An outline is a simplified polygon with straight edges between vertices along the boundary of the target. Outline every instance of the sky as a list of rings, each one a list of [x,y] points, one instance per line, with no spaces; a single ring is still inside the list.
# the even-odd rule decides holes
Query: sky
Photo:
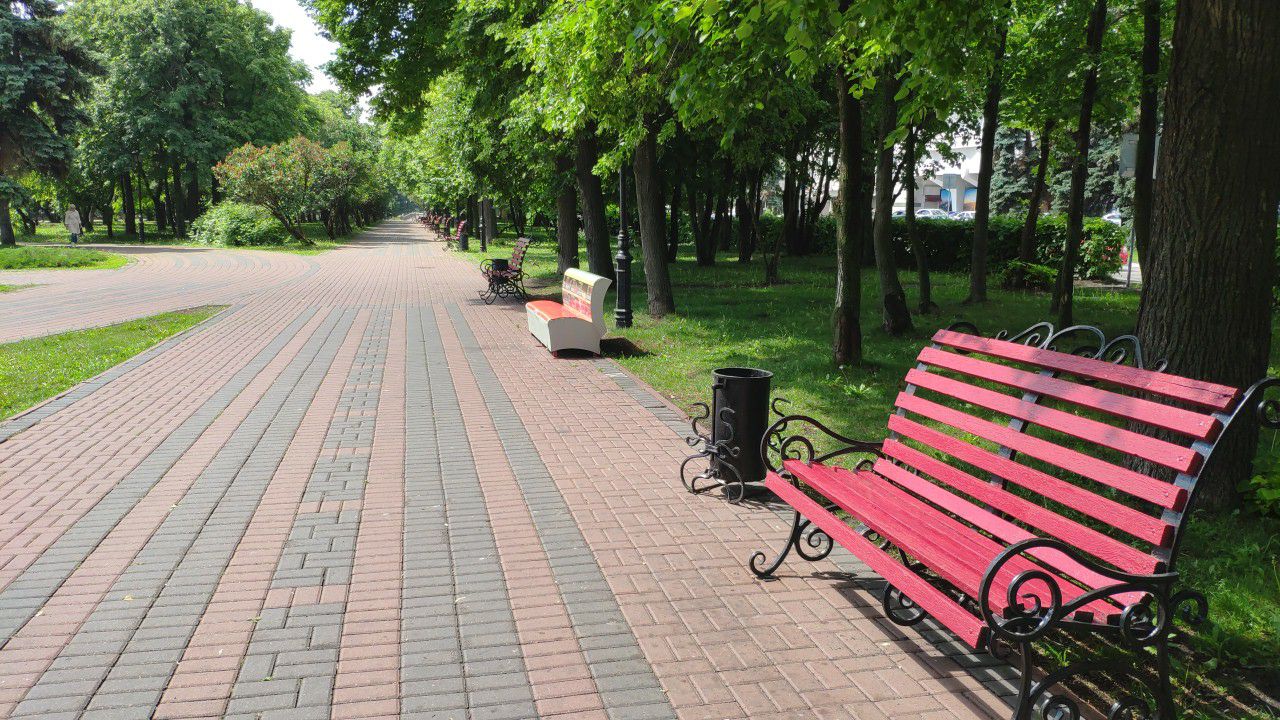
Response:
[[[321,36],[318,27],[297,0],[249,0],[253,6],[270,14],[277,25],[292,30],[292,41],[291,54],[294,58],[303,62],[311,69],[312,79],[308,89],[313,93],[336,88],[332,80],[322,70],[323,65],[334,57],[335,44]]]

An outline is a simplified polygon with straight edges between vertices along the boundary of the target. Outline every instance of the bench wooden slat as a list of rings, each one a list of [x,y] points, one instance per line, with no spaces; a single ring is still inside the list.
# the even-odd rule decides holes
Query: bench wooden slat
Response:
[[[1101,411],[1115,416],[1180,433],[1199,440],[1212,440],[1221,430],[1221,423],[1213,416],[1073,382],[1060,378],[1023,370],[932,347],[925,347],[919,355],[919,361],[928,365],[961,373],[974,377]]]
[[[979,648],[984,644],[988,630],[982,620],[862,536],[795,487],[774,473],[768,473],[765,486],[866,564],[875,572],[902,592],[972,648]]]
[[[1042,506],[1037,505],[894,440],[884,443],[884,453],[1015,519],[1039,529],[1123,570],[1134,573],[1151,573],[1159,565],[1153,556],[1064,517]],[[876,463],[876,471],[930,501],[1008,543],[1028,539],[1032,533],[1001,518],[890,462],[882,460]],[[1064,573],[1095,587],[1106,580],[1065,557],[1055,557],[1053,564]]]
[[[991,561],[1005,547],[927,504],[884,479],[868,472],[855,473],[836,467],[795,463],[785,465],[788,470],[864,524],[874,529],[913,557],[927,557],[931,569],[966,594],[977,598],[983,576]],[[1008,587],[1020,573],[1029,570],[1047,570],[1024,557],[1010,559],[992,584],[991,598],[1004,598]],[[1084,589],[1049,571],[1067,601],[1084,594]],[[1096,601],[1086,606],[1089,612],[1105,618],[1117,613],[1116,608],[1103,601]],[[1051,601],[1046,588],[1034,583],[1025,588],[1025,592],[1047,604]],[[1001,614],[1006,609],[1001,606],[992,608]]]
[[[1154,546],[1165,547],[1172,541],[1173,528],[1158,518],[1094,493],[1048,474],[983,449],[962,440],[898,415],[892,415],[888,425],[890,430],[922,444],[946,453],[960,461],[1019,485],[1031,491],[1110,525]]]
[[[1105,361],[947,330],[939,330],[933,337],[934,342],[946,346],[1069,373],[1171,398],[1222,411],[1231,407],[1239,396],[1240,390],[1231,387],[1113,363]]]
[[[1020,398],[976,386],[934,373],[913,369],[907,373],[906,382],[966,402],[1115,450],[1159,464],[1181,473],[1189,473],[1197,469],[1202,458],[1193,450],[1159,439],[1060,410],[1025,401]]]
[[[942,423],[1051,464],[1126,493],[1137,498],[1176,510],[1181,510],[1186,501],[1187,491],[1174,485],[1020,432],[1008,427],[996,424],[908,393],[899,393],[895,405],[902,409]]]

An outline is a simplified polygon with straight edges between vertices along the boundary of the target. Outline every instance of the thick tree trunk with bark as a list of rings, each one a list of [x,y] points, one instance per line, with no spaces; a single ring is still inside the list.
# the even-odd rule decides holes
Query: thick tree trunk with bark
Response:
[[[1167,358],[1172,373],[1243,388],[1266,374],[1271,344],[1271,304],[1274,279],[1277,205],[1280,200],[1280,136],[1273,125],[1280,112],[1280,4],[1272,0],[1180,0],[1177,11],[1152,219],[1152,261],[1143,256],[1145,286],[1139,313],[1138,333],[1150,358]],[[1239,506],[1238,482],[1247,477],[1258,437],[1257,425],[1250,421],[1225,438],[1196,490],[1196,504],[1218,511]]]
[[[605,214],[605,204],[600,179],[593,172],[598,159],[598,151],[594,127],[578,131],[575,142],[574,170],[580,198],[583,222],[583,231],[587,255],[588,269],[594,274],[612,279],[614,275],[611,260],[609,232]]]
[[[833,320],[833,360],[839,366],[860,364],[862,360],[862,342],[860,326],[860,262],[864,240],[864,223],[860,211],[864,205],[862,196],[864,190],[862,149],[864,144],[860,103],[851,94],[847,71],[842,67],[837,70],[837,100],[839,120],[839,150],[838,169],[840,184],[839,212],[837,217],[836,286]]]
[[[1096,0],[1087,28],[1086,49],[1090,62],[1083,84],[1079,120],[1076,133],[1076,144],[1072,169],[1068,208],[1065,246],[1050,312],[1057,312],[1059,325],[1066,328],[1073,323],[1072,303],[1074,291],[1074,274],[1083,232],[1085,193],[1087,178],[1092,115],[1097,93],[1100,54],[1105,30],[1107,5],[1106,0]]]
[[[1135,176],[1132,225],[1135,245],[1142,263],[1148,264],[1152,201],[1153,176],[1158,118],[1159,88],[1159,78],[1161,59],[1161,0],[1142,0],[1144,35],[1141,64],[1140,99],[1135,165]]]
[[[664,209],[661,202],[661,178],[658,166],[656,132],[653,128],[647,128],[646,134],[636,148],[633,160],[633,171],[636,184],[636,200],[640,226],[641,246],[645,271],[649,314],[656,319],[676,311],[667,263],[665,259]]]
[[[894,99],[897,85],[893,68],[880,79],[881,97],[882,97],[879,128],[876,138],[877,155],[873,239],[882,310],[882,328],[891,335],[899,335],[914,329],[904,291],[897,272],[892,244],[892,229],[891,218],[894,190],[893,170],[894,162],[894,146],[888,143],[889,137],[897,123],[897,105]]]
[[[985,302],[987,298],[988,257],[991,183],[993,174],[995,139],[999,118],[999,105],[1001,100],[1003,83],[1003,65],[1007,36],[1007,25],[1001,24],[994,54],[992,70],[987,82],[983,112],[978,182],[971,259],[970,286],[969,295],[966,302],[973,303]]]
[[[556,230],[558,251],[558,272],[562,275],[567,268],[578,267],[577,195],[572,178],[573,163],[571,159],[565,156],[558,156],[556,160],[556,168],[560,186],[556,204],[557,214],[557,226]]]

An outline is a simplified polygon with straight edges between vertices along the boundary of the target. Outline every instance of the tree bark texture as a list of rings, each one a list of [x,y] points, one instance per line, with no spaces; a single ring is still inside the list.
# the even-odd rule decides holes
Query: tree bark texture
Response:
[[[660,318],[675,311],[675,306],[669,274],[669,268],[665,258],[664,209],[661,202],[661,179],[658,166],[656,132],[653,128],[648,128],[643,138],[636,148],[633,160],[633,171],[636,184],[636,201],[640,225],[641,247],[645,271],[648,308],[652,318]]]
[[[560,186],[556,204],[557,220],[558,272],[562,274],[569,268],[578,266],[578,245],[577,196],[572,178],[573,164],[571,159],[564,155],[556,158],[556,168]]]
[[[904,290],[897,272],[892,244],[892,227],[891,218],[894,190],[893,170],[894,166],[894,146],[888,143],[889,136],[897,124],[897,105],[894,99],[897,84],[893,68],[880,80],[881,100],[879,131],[876,136],[876,171],[873,240],[881,303],[883,329],[891,335],[900,335],[913,329]]]
[[[588,128],[578,132],[575,141],[574,169],[581,203],[584,236],[589,270],[594,274],[610,278],[614,278],[610,249],[611,245],[605,213],[605,204],[600,179],[593,171],[598,159],[598,149],[594,129]]]
[[[1143,0],[1142,6],[1144,30],[1144,38],[1142,50],[1138,129],[1135,163],[1135,176],[1132,225],[1135,245],[1142,263],[1148,263],[1155,148],[1158,121],[1159,81],[1161,58],[1161,0]]]
[[[838,168],[840,183],[840,198],[837,222],[836,283],[833,319],[833,360],[839,366],[860,364],[862,360],[862,342],[860,324],[860,270],[865,224],[860,212],[864,204],[862,196],[864,187],[862,150],[864,143],[860,102],[852,96],[847,71],[841,67],[837,74],[837,100],[839,120],[839,151]]]
[[[1152,266],[1144,265],[1145,287],[1140,306],[1138,332],[1150,359],[1167,358],[1169,372],[1243,388],[1266,374],[1271,343],[1271,307],[1274,278],[1277,205],[1280,200],[1280,137],[1273,124],[1280,111],[1280,3],[1272,0],[1180,0],[1177,10],[1152,219]],[[1258,436],[1257,424],[1249,421],[1225,438],[1195,493],[1197,504],[1217,511],[1238,506],[1237,483],[1248,475]]]
[[[975,209],[974,232],[972,247],[969,296],[967,302],[985,302],[987,298],[988,257],[991,183],[993,175],[995,140],[999,119],[999,109],[1003,85],[1003,65],[1007,36],[1007,25],[1001,24],[993,60],[992,70],[987,83],[983,111],[978,183]]]

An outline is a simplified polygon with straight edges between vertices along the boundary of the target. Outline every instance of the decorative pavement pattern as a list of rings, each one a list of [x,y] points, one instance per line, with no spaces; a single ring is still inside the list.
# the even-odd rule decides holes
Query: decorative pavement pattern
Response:
[[[522,306],[479,303],[480,278],[471,262],[446,252],[413,223],[394,220],[327,254],[311,257],[244,250],[119,248],[136,260],[121,270],[23,273],[12,281],[39,285],[0,298],[0,342],[206,304],[229,305],[228,310],[25,415],[0,423],[0,718],[327,718],[396,717],[473,719],[992,718],[1007,716],[1010,669],[967,653],[934,627],[903,631],[881,617],[874,576],[845,553],[815,565],[792,560],[775,582],[757,582],[744,565],[752,550],[776,548],[789,522],[771,505],[731,507],[714,497],[684,494],[675,472],[686,451],[682,415],[609,360],[554,360],[527,334]]]

